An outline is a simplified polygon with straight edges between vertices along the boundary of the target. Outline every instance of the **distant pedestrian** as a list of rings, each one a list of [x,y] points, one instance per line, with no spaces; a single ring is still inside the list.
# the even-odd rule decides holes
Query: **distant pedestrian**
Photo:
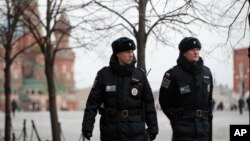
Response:
[[[224,107],[223,102],[220,102],[217,107],[217,110],[222,111],[223,111]]]
[[[15,112],[17,108],[17,104],[15,100],[14,99],[11,103],[11,107],[13,115],[14,118],[15,116]]]
[[[242,97],[238,100],[238,105],[240,114],[243,114],[243,108],[245,107],[245,103]]]
[[[212,112],[214,110],[216,102],[213,98],[212,101]]]
[[[231,111],[236,111],[238,108],[237,104],[232,104],[230,108]]]

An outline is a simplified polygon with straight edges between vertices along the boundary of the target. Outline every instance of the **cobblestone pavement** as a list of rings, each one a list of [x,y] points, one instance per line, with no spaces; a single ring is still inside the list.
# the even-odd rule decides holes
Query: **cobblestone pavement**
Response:
[[[23,136],[22,132],[23,126],[23,120],[26,119],[27,139],[26,141],[37,141],[34,131],[32,128],[31,120],[33,120],[38,131],[40,137],[42,141],[51,140],[51,131],[50,116],[49,112],[17,112],[16,117],[12,117],[13,126],[13,130],[16,136],[17,140],[23,140]],[[243,125],[249,124],[249,119],[247,111],[244,111],[243,115],[240,115],[239,112],[231,112],[227,111],[219,112],[219,111],[214,113],[213,132],[213,141],[229,141],[229,126],[235,124],[245,124]],[[79,141],[81,132],[81,127],[83,112],[78,111],[76,112],[59,112],[58,114],[59,120],[61,124],[62,130],[62,141]],[[159,127],[160,131],[155,141],[171,141],[171,136],[172,132],[169,123],[169,121],[164,115],[161,111],[158,111],[158,117]],[[91,141],[99,141],[99,135],[100,137],[99,128],[99,115],[96,119],[95,127]],[[0,141],[4,140],[3,139],[4,133],[4,118],[5,116],[3,112],[0,112]]]

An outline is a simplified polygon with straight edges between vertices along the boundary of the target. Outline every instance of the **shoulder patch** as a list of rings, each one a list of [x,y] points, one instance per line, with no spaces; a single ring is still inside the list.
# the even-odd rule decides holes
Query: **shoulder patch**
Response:
[[[170,73],[166,72],[164,77],[169,78],[170,78]]]
[[[163,78],[161,86],[167,89],[169,86],[171,82],[171,78],[169,77],[171,77],[170,73],[166,72]]]
[[[172,81],[164,77],[162,81],[162,82],[161,86],[167,89],[168,89],[169,86],[171,82]]]

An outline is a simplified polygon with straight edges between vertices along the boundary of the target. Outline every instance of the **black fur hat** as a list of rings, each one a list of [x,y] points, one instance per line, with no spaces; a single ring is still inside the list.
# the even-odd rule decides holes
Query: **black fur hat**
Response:
[[[113,53],[115,53],[115,54],[122,51],[131,50],[135,50],[136,48],[135,44],[133,40],[126,37],[123,37],[119,38],[114,41],[113,42],[111,46],[112,46]]]
[[[183,39],[182,40],[179,45],[179,49],[181,54],[193,48],[196,48],[201,49],[201,45],[200,41],[196,38],[192,37],[186,37]]]

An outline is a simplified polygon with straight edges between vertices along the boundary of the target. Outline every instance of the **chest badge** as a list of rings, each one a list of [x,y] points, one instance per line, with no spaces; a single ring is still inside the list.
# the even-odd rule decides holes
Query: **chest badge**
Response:
[[[138,94],[138,89],[136,88],[132,88],[131,93],[133,96],[137,96]]]
[[[116,90],[116,85],[109,85],[111,86],[106,86],[106,92],[115,92]]]
[[[186,94],[191,92],[189,85],[187,85],[180,88],[181,95],[182,94]]]

